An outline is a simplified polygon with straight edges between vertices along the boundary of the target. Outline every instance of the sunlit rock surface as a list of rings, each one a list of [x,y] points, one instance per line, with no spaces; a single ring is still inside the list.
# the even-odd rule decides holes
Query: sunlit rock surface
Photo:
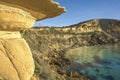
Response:
[[[12,7],[7,5],[1,4],[0,5],[0,30],[13,30],[11,31],[20,30],[26,28],[32,27],[36,19],[32,16],[31,15],[31,14],[21,9]]]
[[[0,40],[0,65],[1,63],[0,68],[0,80],[30,80],[30,79],[34,72],[34,65],[32,55],[30,50],[25,40],[22,38],[21,37],[19,33],[20,32],[7,32],[1,31],[3,32],[0,32],[1,39]],[[5,37],[2,36],[4,35]],[[12,37],[13,36],[15,37]]]
[[[64,11],[65,13],[65,9],[59,6],[59,4],[54,2],[51,0],[31,0],[33,1],[25,0],[0,0],[0,30],[5,30],[10,31],[10,30],[14,31],[16,30],[20,30],[32,27],[33,26],[35,21],[38,20],[39,20],[47,18],[51,18],[59,15],[63,13]]]
[[[0,65],[0,80],[33,80],[37,79],[33,76],[34,72],[34,64],[31,52],[29,48],[29,47],[26,42],[21,36],[19,32],[16,31],[18,31],[32,27],[35,21],[47,18],[51,18],[59,15],[66,11],[65,10],[65,9],[59,6],[59,4],[54,2],[51,0],[29,0],[0,0]]]

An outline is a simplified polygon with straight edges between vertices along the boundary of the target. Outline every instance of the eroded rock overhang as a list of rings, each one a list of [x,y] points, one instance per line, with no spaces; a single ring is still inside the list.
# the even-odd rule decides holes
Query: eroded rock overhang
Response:
[[[54,2],[51,0],[29,0],[31,1],[27,0],[0,0],[0,30],[6,30],[4,31],[8,30],[6,31],[10,30],[8,31],[12,30],[10,31],[16,31],[32,27],[35,21],[37,20],[41,20],[47,18],[51,18],[59,15],[65,12],[65,8],[64,8],[60,6],[59,5],[58,3]]]

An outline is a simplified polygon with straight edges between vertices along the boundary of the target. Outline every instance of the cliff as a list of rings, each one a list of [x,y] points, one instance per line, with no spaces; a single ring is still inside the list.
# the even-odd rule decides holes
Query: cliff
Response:
[[[90,20],[82,22],[81,22],[77,24],[72,25],[63,27],[52,27],[53,29],[59,32],[64,33],[70,33],[79,34],[88,33],[95,32],[96,31],[101,32],[107,35],[107,34],[111,36],[112,37],[119,38],[120,36],[119,37],[120,31],[120,20],[108,19],[92,19],[94,20]],[[38,27],[40,26],[36,27],[37,29],[41,31],[42,30],[48,30],[51,28],[47,27],[40,27],[42,26]]]
[[[69,26],[70,27],[76,27],[77,34],[78,33],[80,33],[83,32],[81,33],[86,32],[91,32],[98,31],[110,34],[113,38],[114,37],[119,38],[120,30],[120,20],[108,19],[93,19],[95,20],[91,20],[87,21],[77,24]]]
[[[30,47],[33,54],[35,64],[36,68],[35,71],[36,75],[41,79],[39,80],[77,80],[81,79],[85,80],[89,80],[88,78],[81,74],[77,72],[71,71],[68,74],[64,68],[64,66],[66,66],[70,64],[70,60],[65,57],[65,52],[70,49],[84,46],[103,45],[103,44],[112,43],[118,42],[120,38],[119,35],[120,31],[120,22],[119,20],[103,19],[98,19],[94,20],[91,20],[77,24],[65,27],[60,28],[56,27],[48,28],[50,27],[42,27],[32,28],[28,30],[25,30],[21,31],[22,36],[23,36],[28,43]]]
[[[30,0],[32,1],[26,0],[0,0],[0,64],[1,62],[0,69],[0,80],[36,80],[36,76],[32,74],[34,74],[34,70],[35,68],[33,58],[29,47],[24,39],[23,37],[22,39],[20,32],[18,31],[26,29],[31,28],[36,20],[38,20],[55,17],[65,12],[65,8],[61,7],[58,3],[53,1],[54,0]]]

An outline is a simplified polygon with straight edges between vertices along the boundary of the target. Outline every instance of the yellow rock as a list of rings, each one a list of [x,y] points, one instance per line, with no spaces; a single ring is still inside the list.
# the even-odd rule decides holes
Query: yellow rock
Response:
[[[61,7],[60,7],[58,3],[54,2],[51,0],[29,0],[31,1],[27,0],[0,0],[0,30],[10,31],[10,30],[14,31],[16,30],[20,30],[32,27],[35,21],[38,20],[44,19],[47,18],[51,18],[59,15],[65,12],[65,9]]]
[[[8,57],[6,53],[5,49],[0,39],[0,80],[20,80],[18,76],[17,72],[12,63]]]
[[[58,3],[54,2],[51,0],[0,0],[0,80],[30,80],[34,73],[34,64],[33,60],[29,47],[24,39],[22,39],[19,32],[14,32],[19,30],[26,29],[32,27],[35,21],[47,18],[51,18],[59,15],[66,11],[65,10],[65,9],[61,7],[60,7]],[[35,79],[33,76],[33,80]]]
[[[29,48],[28,45],[27,45],[25,40],[21,38],[22,39],[4,39],[6,40],[2,39],[0,41],[0,80],[30,80],[30,79],[32,76],[34,72],[34,65],[32,56]]]
[[[21,9],[25,11],[30,12],[30,14],[36,18],[38,19],[36,20],[41,20],[42,19],[54,17],[59,15],[65,12],[65,8],[64,8],[60,6],[59,5],[57,2],[53,2],[53,0],[0,0],[0,3],[3,4],[17,8]],[[43,15],[45,16],[41,18],[42,15]]]

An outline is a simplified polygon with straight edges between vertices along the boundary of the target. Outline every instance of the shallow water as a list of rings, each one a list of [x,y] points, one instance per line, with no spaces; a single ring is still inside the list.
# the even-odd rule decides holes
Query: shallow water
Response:
[[[66,68],[69,70],[71,70],[78,71],[83,74],[93,79],[94,80],[120,80],[120,44],[118,43],[116,44],[111,44],[99,46],[94,46],[84,47],[73,49],[72,49],[68,51],[66,56],[70,58],[73,62],[69,67]]]

